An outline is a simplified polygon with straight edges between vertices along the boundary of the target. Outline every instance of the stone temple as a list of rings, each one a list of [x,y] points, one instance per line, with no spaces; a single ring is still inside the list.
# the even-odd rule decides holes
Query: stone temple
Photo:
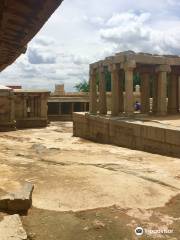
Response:
[[[92,239],[115,240],[122,239],[127,240],[138,239],[136,231],[140,225],[145,231],[144,239],[165,239],[178,240],[180,233],[180,166],[179,162],[180,154],[180,117],[179,113],[180,103],[180,56],[161,56],[129,51],[120,53],[90,65],[90,93],[66,93],[63,85],[56,85],[54,94],[44,90],[35,89],[31,90],[23,89],[19,86],[0,86],[0,175],[0,240],[86,240]],[[21,54],[25,53],[29,42],[37,33],[62,2],[62,0],[0,0],[0,72],[12,64]],[[78,3],[90,6],[91,2],[70,0],[68,6],[75,4],[70,10],[76,11],[79,17]],[[15,132],[9,130],[24,128]],[[148,234],[154,230],[157,234]],[[134,84],[138,78],[138,85]],[[106,83],[110,84],[107,89]],[[164,235],[159,233],[163,231]]]
[[[104,60],[94,63],[90,65],[90,110],[89,114],[74,114],[74,135],[105,143],[110,143],[118,145],[162,154],[175,155],[180,156],[180,142],[179,144],[180,131],[179,127],[173,124],[173,116],[178,119],[180,118],[179,112],[180,108],[180,57],[169,55],[162,56],[143,53],[135,53],[131,51],[119,53],[113,56],[108,57]],[[138,74],[141,80],[140,92],[141,98],[141,111],[137,113],[134,110],[133,82],[134,74]],[[106,92],[106,86],[105,71],[109,71],[111,75],[111,111],[107,111]],[[170,122],[166,125],[161,122],[162,119]],[[99,80],[99,85],[97,88],[97,77]],[[96,89],[99,89],[98,94]]]
[[[1,34],[0,43],[0,71],[2,71],[10,65],[22,54],[26,53],[28,43],[39,31],[62,2],[62,0],[41,0],[37,1],[33,0],[20,1],[4,0],[0,0],[0,36]],[[51,93],[47,90],[39,90],[35,89],[31,90],[23,89],[17,89],[12,86],[8,87],[4,86],[0,86],[0,131],[15,130],[16,128],[45,127],[48,123],[47,106],[48,98]],[[29,113],[26,111],[29,107]]]

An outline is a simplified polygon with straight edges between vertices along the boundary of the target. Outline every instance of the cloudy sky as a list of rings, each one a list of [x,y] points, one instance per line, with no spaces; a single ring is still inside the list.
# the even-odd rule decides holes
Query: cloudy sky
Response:
[[[85,0],[65,0],[60,7],[33,40],[29,44],[26,54],[22,56],[12,65],[0,74],[1,83],[6,84],[19,84],[26,88],[45,88],[53,90],[55,84],[64,83],[67,91],[73,91],[75,84],[83,80],[88,80],[88,71],[89,63],[99,60],[116,52],[130,50],[138,52],[146,52],[164,54],[173,54],[180,55],[180,0],[174,0],[101,0],[102,1],[93,0],[89,1]]]

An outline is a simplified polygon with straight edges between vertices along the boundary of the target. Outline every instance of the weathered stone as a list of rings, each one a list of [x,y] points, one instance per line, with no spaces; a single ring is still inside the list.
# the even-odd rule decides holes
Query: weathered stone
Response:
[[[158,65],[160,66],[156,67],[156,72],[171,72],[171,67],[168,65]]]
[[[105,227],[105,224],[102,222],[98,220],[95,220],[93,223],[93,225],[94,229],[98,230]]]
[[[16,215],[6,216],[5,216],[3,220],[0,223],[0,239],[3,240],[25,240],[27,239],[27,235],[22,225],[19,215],[15,214]]]
[[[97,96],[96,81],[96,74],[97,70],[95,69],[90,68],[90,113],[95,114],[97,113]]]
[[[32,194],[34,187],[32,184],[27,182],[20,191],[19,191],[15,193],[8,193],[7,195],[0,197],[0,209],[7,212],[16,213],[27,212],[28,210],[32,205]]]
[[[15,130],[14,112],[14,94],[11,88],[10,88],[0,85],[0,101],[1,105],[0,112],[0,131],[6,131]]]
[[[117,145],[122,147],[126,147],[139,150],[171,156],[180,157],[180,141],[179,143],[180,134],[179,127],[174,126],[170,126],[165,124],[159,120],[158,122],[145,119],[141,118],[141,120],[129,118],[118,117],[104,118],[106,117],[92,116],[93,115],[86,116],[81,113],[74,113],[74,125],[73,132],[74,136],[81,137],[98,142]]]

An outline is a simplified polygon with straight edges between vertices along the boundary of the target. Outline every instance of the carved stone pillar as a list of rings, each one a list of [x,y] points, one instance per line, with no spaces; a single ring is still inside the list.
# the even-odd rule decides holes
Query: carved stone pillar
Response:
[[[111,101],[111,112],[112,116],[118,116],[119,112],[119,93],[120,95],[119,90],[119,70],[116,64],[110,64],[109,66],[109,70],[111,73],[111,90],[112,94]]]
[[[23,117],[26,118],[27,118],[27,101],[28,97],[27,94],[23,94],[25,95],[22,95],[23,99],[23,111],[24,109],[23,114],[24,114]]]
[[[97,95],[96,80],[96,69],[92,68],[90,70],[90,113],[93,114],[97,114]]]
[[[10,91],[9,95],[10,94],[9,98],[10,104],[10,122],[13,122],[15,119],[15,97],[13,91]]]
[[[156,114],[157,112],[157,98],[158,90],[157,92],[158,84],[158,75],[156,72],[153,79],[152,93],[153,95],[153,101],[152,110],[153,114]]]
[[[133,114],[134,112],[134,103],[133,86],[133,75],[134,69],[136,66],[136,65],[135,61],[131,60],[133,61],[129,61],[123,64],[123,68],[125,72],[125,113],[129,114]]]
[[[150,111],[150,81],[149,76],[150,76],[149,72],[144,70],[145,71],[140,72],[141,84],[141,113],[149,113]]]
[[[180,111],[179,110],[178,93],[178,75],[172,72],[170,75],[170,78],[168,84],[168,113],[173,114],[175,114]]]
[[[168,65],[161,65],[156,68],[156,72],[158,73],[157,84],[157,114],[160,115],[166,115],[167,113],[167,75],[171,70],[170,66]]]
[[[101,63],[98,70],[99,78],[99,110],[100,114],[107,114],[107,106],[106,91],[106,87],[105,72],[104,68]]]
[[[124,112],[124,88],[123,84],[124,76],[124,70],[120,69],[119,72],[119,79],[118,83],[119,95],[119,112],[122,113]]]

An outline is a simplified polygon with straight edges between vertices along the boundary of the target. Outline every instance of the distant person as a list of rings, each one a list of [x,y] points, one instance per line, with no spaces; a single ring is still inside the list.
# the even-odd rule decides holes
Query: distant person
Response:
[[[135,107],[135,111],[140,111],[141,108],[141,104],[137,101],[136,100]]]
[[[29,118],[31,113],[31,109],[28,105],[27,110],[27,117]]]

